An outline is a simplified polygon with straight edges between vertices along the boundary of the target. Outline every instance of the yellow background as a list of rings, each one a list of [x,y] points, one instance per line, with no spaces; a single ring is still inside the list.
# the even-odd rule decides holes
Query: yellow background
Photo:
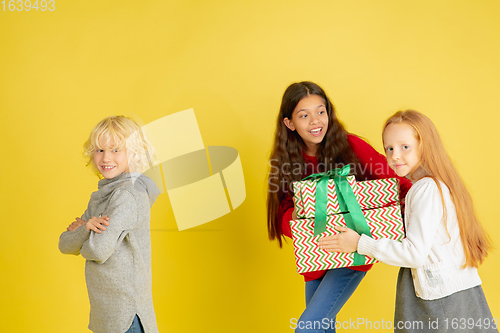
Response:
[[[167,195],[163,194],[152,208],[153,294],[160,332],[290,332],[290,319],[299,317],[304,308],[304,282],[295,270],[291,241],[281,250],[267,239],[265,202],[267,161],[281,96],[288,83],[309,79],[325,87],[348,130],[364,137],[380,151],[381,123],[400,107],[421,110],[434,121],[472,193],[480,217],[498,247],[500,243],[498,217],[499,115],[500,93],[500,4],[496,1],[449,0],[313,1],[158,1],[56,1],[56,11],[0,11],[0,74],[1,156],[0,313],[2,332],[87,332],[89,307],[84,278],[84,259],[60,254],[57,248],[59,234],[84,211],[91,192],[96,189],[97,177],[83,164],[82,145],[93,126],[104,117],[117,114],[136,115],[146,123],[183,109],[194,108],[205,145],[227,145],[239,150],[247,187],[247,200],[232,213],[200,227],[181,232],[177,231]],[[398,268],[379,263],[368,275],[338,316],[339,321],[365,319],[375,322],[392,320]],[[479,270],[493,317],[500,317],[499,254],[497,249]]]

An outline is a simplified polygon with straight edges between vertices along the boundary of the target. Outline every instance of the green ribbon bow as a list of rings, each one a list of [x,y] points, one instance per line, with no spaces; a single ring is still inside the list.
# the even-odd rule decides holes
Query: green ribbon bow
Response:
[[[372,238],[372,236],[361,209],[347,178],[350,172],[350,165],[347,165],[342,168],[334,169],[324,173],[312,174],[302,180],[317,180],[316,189],[314,236],[318,235],[326,231],[327,212],[328,180],[332,178],[334,179],[336,193],[341,213],[344,213],[344,217],[347,227],[354,230],[360,234],[364,234]],[[354,252],[354,265],[363,265],[365,262],[365,256]]]

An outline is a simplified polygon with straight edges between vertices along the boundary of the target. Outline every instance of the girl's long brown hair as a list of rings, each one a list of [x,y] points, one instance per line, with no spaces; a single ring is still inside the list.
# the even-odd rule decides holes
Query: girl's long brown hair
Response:
[[[399,111],[389,118],[384,125],[384,130],[389,125],[395,123],[405,123],[413,127],[416,134],[416,138],[420,143],[419,149],[420,159],[419,163],[412,172],[410,178],[418,168],[427,176],[431,178],[435,181],[440,193],[443,206],[443,217],[446,226],[446,208],[440,181],[448,187],[452,201],[456,210],[462,243],[466,258],[464,267],[477,267],[484,261],[492,247],[491,241],[476,215],[474,209],[472,198],[463,181],[453,164],[432,121],[423,114],[413,110],[406,110],[404,111]]]
[[[347,140],[347,132],[336,116],[334,107],[323,89],[315,83],[306,81],[291,84],[285,91],[276,123],[276,130],[274,136],[274,141],[269,163],[270,169],[268,180],[267,207],[267,219],[268,233],[270,240],[277,239],[280,248],[284,237],[281,226],[281,221],[277,221],[280,201],[286,196],[291,194],[291,182],[302,179],[307,167],[304,161],[302,153],[306,147],[298,133],[287,128],[283,122],[284,118],[292,119],[292,114],[299,101],[305,97],[312,95],[318,95],[325,101],[328,117],[328,128],[324,138],[318,147],[317,154],[318,163],[321,172],[348,164],[357,164],[358,161]],[[360,168],[354,168],[356,176],[360,177],[356,172]]]

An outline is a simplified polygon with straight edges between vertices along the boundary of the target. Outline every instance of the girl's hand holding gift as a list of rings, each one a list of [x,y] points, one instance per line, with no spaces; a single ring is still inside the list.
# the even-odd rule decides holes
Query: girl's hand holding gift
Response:
[[[327,251],[332,252],[339,252],[350,253],[356,251],[360,237],[360,235],[355,231],[351,229],[338,226],[333,227],[341,233],[334,235],[325,237],[320,239],[319,244],[320,248]]]
[[[109,219],[110,218],[105,215],[101,216],[103,217],[93,217],[85,224],[85,228],[88,230],[92,230],[95,232],[100,234],[102,231],[106,230],[106,227],[104,227],[109,225]]]
[[[67,231],[74,231],[86,223],[83,219],[76,217],[76,220],[69,225],[67,229]]]

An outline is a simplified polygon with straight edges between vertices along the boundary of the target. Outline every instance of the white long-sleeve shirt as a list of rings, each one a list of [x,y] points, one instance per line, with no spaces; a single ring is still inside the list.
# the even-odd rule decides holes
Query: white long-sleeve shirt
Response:
[[[416,295],[421,298],[427,300],[438,299],[459,291],[482,284],[476,268],[462,268],[465,262],[465,255],[463,250],[455,208],[450,196],[449,190],[444,184],[440,183],[445,201],[447,218],[445,226],[443,215],[443,208],[439,190],[433,179],[426,177],[416,182],[406,196],[406,204],[405,219],[406,237],[402,242],[386,239],[375,240],[365,235],[361,236],[358,245],[358,253],[373,257],[380,261],[391,265],[411,268]]]

